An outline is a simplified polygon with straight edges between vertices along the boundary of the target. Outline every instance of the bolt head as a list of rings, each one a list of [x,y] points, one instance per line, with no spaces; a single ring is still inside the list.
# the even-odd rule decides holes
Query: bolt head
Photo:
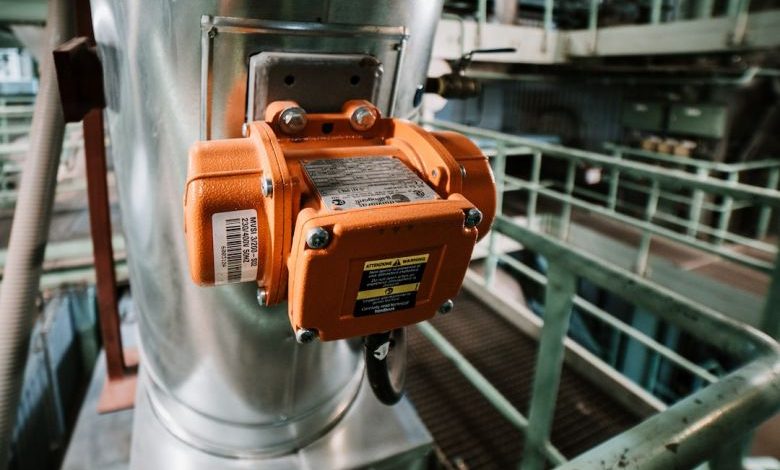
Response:
[[[354,130],[364,131],[373,127],[378,118],[378,113],[375,108],[367,106],[359,106],[352,114],[350,118],[350,123]]]
[[[295,332],[296,341],[301,344],[311,343],[317,336],[316,331],[310,329],[302,328],[298,328]]]
[[[299,107],[290,107],[283,110],[279,117],[278,123],[281,130],[287,134],[297,134],[305,128],[307,121],[305,110]]]
[[[475,227],[481,223],[483,217],[482,212],[475,208],[469,208],[465,213],[465,217],[464,224],[467,228],[471,228]]]
[[[261,190],[264,197],[268,197],[272,196],[273,192],[273,183],[272,179],[268,178],[263,178],[261,182]]]
[[[312,249],[320,249],[326,247],[330,240],[330,235],[328,231],[321,227],[316,227],[309,230],[307,234],[306,241],[307,246]]]
[[[257,296],[257,301],[260,306],[265,307],[267,302],[267,293],[266,289],[258,288],[256,296]]]
[[[453,300],[449,299],[448,299],[439,307],[438,312],[441,314],[445,314],[449,313],[453,310],[454,306],[454,304]]]

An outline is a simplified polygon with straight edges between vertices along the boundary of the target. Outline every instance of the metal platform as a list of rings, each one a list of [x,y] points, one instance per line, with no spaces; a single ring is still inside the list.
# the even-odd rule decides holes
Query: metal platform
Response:
[[[239,460],[228,461],[201,453],[201,460],[212,460],[210,468],[254,468],[350,468],[405,469],[426,468],[432,453],[432,438],[407,399],[392,408],[384,406],[376,400],[367,386],[363,386],[347,414],[327,435],[295,453],[259,461]],[[105,362],[101,354],[61,469],[62,470],[125,470],[129,468],[134,413],[152,413],[146,402],[141,404],[138,400],[146,400],[145,396],[137,397],[137,409],[100,415],[95,411],[105,375]],[[165,441],[168,445],[155,447],[171,450],[167,455],[174,457],[186,446],[169,433],[155,420],[158,429],[154,429],[154,436],[145,436],[144,442],[152,439]],[[169,468],[192,468],[180,459],[171,458]]]
[[[407,393],[441,451],[452,466],[458,468],[512,468],[520,461],[524,439],[522,434],[496,411],[463,376],[452,363],[415,328],[409,328],[409,369],[407,379]],[[455,301],[455,310],[447,316],[440,316],[430,322],[519,410],[527,410],[530,398],[537,343],[504,320],[469,293],[462,293]],[[641,420],[568,367],[564,367],[558,402],[558,408],[553,425],[552,442],[568,457],[572,457],[635,425]]]

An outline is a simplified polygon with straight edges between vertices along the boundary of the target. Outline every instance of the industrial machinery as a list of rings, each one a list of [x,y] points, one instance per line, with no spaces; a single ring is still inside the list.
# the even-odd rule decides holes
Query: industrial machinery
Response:
[[[185,227],[192,278],[200,286],[255,281],[259,287],[258,302],[263,306],[272,306],[287,298],[289,315],[298,342],[305,343],[315,339],[332,340],[381,334],[383,341],[367,340],[367,362],[385,364],[391,342],[387,332],[430,318],[437,310],[447,313],[466,273],[476,239],[487,232],[495,211],[495,188],[487,159],[469,139],[452,132],[430,133],[406,121],[381,118],[379,110],[367,101],[346,101],[340,113],[308,114],[294,101],[276,101],[267,106],[265,122],[254,122],[245,127],[245,138],[198,142],[191,150],[185,196]],[[390,405],[400,399],[400,383],[386,391],[390,381],[368,373],[379,398]]]
[[[393,412],[389,407],[382,418],[369,418],[367,400],[356,400],[364,377],[363,349],[376,394],[387,404],[399,400],[402,373],[384,361],[402,343],[400,328],[450,309],[466,270],[475,239],[487,233],[495,208],[495,190],[486,158],[467,139],[452,133],[430,133],[400,118],[413,116],[423,88],[435,25],[441,12],[441,2],[91,2],[95,36],[104,71],[108,121],[133,285],[140,313],[141,367],[133,437],[132,468],[162,468],[174,459],[181,468],[247,468],[246,465],[290,464],[290,453],[325,435],[348,412],[366,419],[388,420]],[[362,452],[337,451],[341,466],[366,465],[382,437],[361,444]]]

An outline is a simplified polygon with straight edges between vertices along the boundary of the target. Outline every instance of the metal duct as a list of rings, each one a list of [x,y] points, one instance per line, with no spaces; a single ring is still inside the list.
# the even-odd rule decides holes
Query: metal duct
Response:
[[[441,9],[441,2],[398,1],[356,2],[348,0],[316,1],[166,1],[124,2],[92,0],[93,23],[104,71],[110,139],[128,253],[133,295],[139,310],[142,351],[142,393],[147,393],[157,418],[179,439],[202,451],[222,456],[251,458],[287,452],[305,445],[326,432],[352,403],[362,380],[363,367],[360,341],[297,344],[289,325],[286,304],[271,309],[258,307],[253,286],[245,284],[205,288],[196,287],[189,278],[184,241],[181,204],[186,172],[188,147],[202,135],[217,138],[240,135],[245,109],[247,57],[262,50],[370,54],[384,63],[386,85],[379,93],[395,96],[395,115],[406,116],[413,112],[416,87],[424,83],[435,28]],[[360,36],[328,36],[329,26],[338,24],[405,27],[409,37],[402,49],[380,47]],[[134,447],[132,459],[134,468],[156,468],[144,456],[150,450]],[[247,28],[201,26],[229,16],[222,24],[251,19]],[[309,27],[326,31],[307,40],[297,40],[295,31]],[[135,422],[135,433],[144,432],[144,423]],[[395,63],[401,64],[397,74],[391,73]]]

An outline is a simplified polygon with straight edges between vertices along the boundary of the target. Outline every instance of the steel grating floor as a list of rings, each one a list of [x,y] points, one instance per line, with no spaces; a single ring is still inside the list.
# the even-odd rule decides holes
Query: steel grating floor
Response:
[[[413,327],[408,329],[409,367],[407,374],[407,392],[446,460],[455,468],[514,468],[521,459],[523,435],[498,413],[442,354]],[[536,352],[536,342],[519,331],[470,294],[463,292],[455,302],[455,310],[449,315],[436,317],[432,323],[516,408],[527,416]],[[553,429],[552,442],[568,459],[639,423],[640,419],[616,403],[584,378],[564,367]]]

